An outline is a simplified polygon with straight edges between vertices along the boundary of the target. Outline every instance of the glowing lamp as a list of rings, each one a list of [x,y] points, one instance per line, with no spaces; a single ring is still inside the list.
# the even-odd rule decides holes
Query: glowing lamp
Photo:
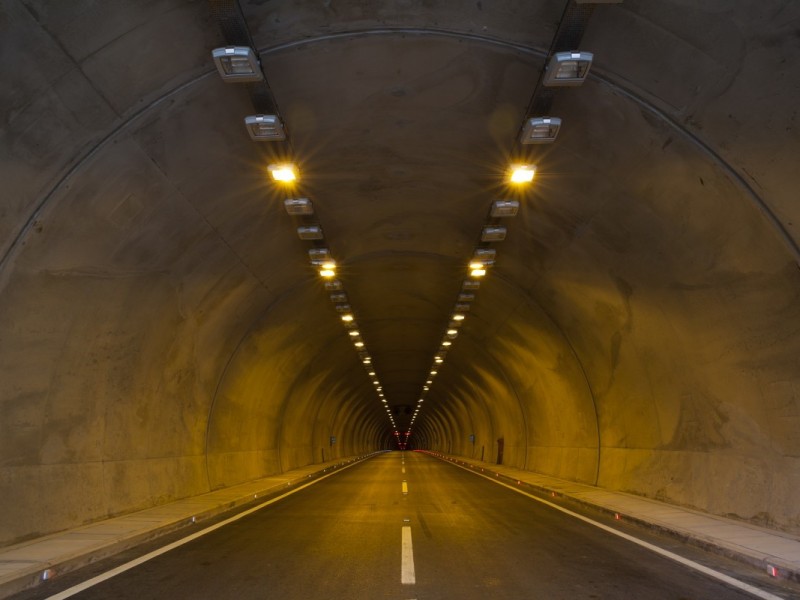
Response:
[[[293,182],[297,179],[296,167],[290,163],[283,163],[281,164],[268,165],[268,172],[274,181],[289,184]]]
[[[512,165],[509,171],[509,179],[512,184],[522,184],[529,183],[533,180],[535,173],[535,167],[531,165],[520,164],[518,165]]]

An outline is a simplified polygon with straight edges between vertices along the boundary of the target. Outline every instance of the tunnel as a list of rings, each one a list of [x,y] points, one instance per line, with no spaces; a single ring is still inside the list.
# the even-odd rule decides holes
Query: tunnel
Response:
[[[4,0],[0,13],[2,58],[2,196],[0,216],[0,547],[314,464],[400,448],[437,452],[631,494],[800,535],[800,236],[798,98],[800,94],[800,6],[783,0],[578,2],[574,0],[403,1],[278,0],[129,2]],[[255,80],[225,79],[211,53],[228,48],[248,49]],[[588,69],[579,85],[546,83],[563,51]],[[526,139],[532,119],[545,117],[555,140]],[[506,179],[512,164],[528,165],[534,180],[514,185]],[[292,165],[295,181],[274,181],[279,165]],[[262,128],[245,119],[262,115]]]

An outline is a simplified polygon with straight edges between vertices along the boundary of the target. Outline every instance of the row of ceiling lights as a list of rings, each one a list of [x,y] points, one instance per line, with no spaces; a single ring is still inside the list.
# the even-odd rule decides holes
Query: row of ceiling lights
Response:
[[[377,393],[379,400],[386,411],[396,437],[400,435],[373,365],[372,360],[358,327],[341,280],[337,278],[337,265],[324,243],[325,239],[321,226],[316,218],[312,200],[300,197],[289,197],[284,200],[284,206],[287,213],[299,220],[300,224],[297,228],[298,238],[311,242],[313,247],[308,250],[309,260],[317,270],[341,320]],[[252,47],[230,46],[212,50],[212,56],[223,81],[237,83],[251,83],[265,80],[259,62]],[[245,117],[245,126],[253,141],[284,141],[286,137],[285,127],[277,115],[258,114]],[[298,171],[292,163],[269,164],[268,172],[272,180],[293,189],[298,180]]]
[[[489,212],[489,219],[483,227],[479,244],[474,249],[472,259],[469,264],[469,276],[464,280],[440,346],[434,357],[434,361],[428,377],[424,385],[402,443],[403,447],[407,444],[412,432],[412,426],[418,416],[430,387],[455,339],[475,298],[475,292],[480,286],[480,279],[486,275],[487,269],[495,263],[496,251],[490,244],[505,240],[507,228],[499,225],[498,219],[516,216],[520,203],[516,200],[495,200]],[[542,83],[547,87],[568,87],[579,86],[585,81],[593,60],[593,53],[574,51],[554,53],[542,75]],[[554,142],[563,122],[560,118],[548,116],[526,118],[519,141],[523,144],[542,144]],[[536,169],[534,165],[518,164],[511,167],[508,174],[508,184],[523,185],[532,182]]]
[[[489,244],[505,240],[506,228],[497,225],[496,219],[515,216],[520,208],[517,200],[497,200],[492,204],[489,222],[483,227],[480,245],[475,248],[469,267],[469,277],[464,280],[453,312],[407,430],[401,447],[405,447],[426,395],[469,310],[481,279],[495,262],[496,250]],[[399,433],[363,339],[358,329],[341,282],[336,276],[336,264],[327,248],[316,245],[308,251],[311,263],[319,268],[319,274],[325,281],[325,287],[341,318],[384,407],[399,441]],[[212,56],[223,81],[250,83],[265,80],[258,59],[251,47],[231,46],[213,50]],[[546,87],[579,86],[586,80],[594,56],[588,52],[571,51],[552,54],[541,80]],[[563,124],[559,117],[537,116],[526,120],[519,139],[521,144],[541,144],[554,142]],[[253,141],[282,141],[286,139],[285,127],[277,115],[256,114],[245,117],[245,126]],[[306,218],[314,215],[312,202],[306,198],[286,198],[284,207],[290,215]],[[269,175],[277,182],[292,184],[297,180],[297,171],[291,163],[268,166]],[[513,184],[530,184],[535,174],[535,166],[523,164],[513,166],[509,173],[509,182]],[[319,223],[307,223],[296,228],[300,238],[318,243],[325,239]]]

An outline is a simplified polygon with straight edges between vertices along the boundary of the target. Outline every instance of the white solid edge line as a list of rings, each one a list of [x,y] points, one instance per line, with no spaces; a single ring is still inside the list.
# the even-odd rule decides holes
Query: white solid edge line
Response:
[[[415,569],[414,564],[412,539],[410,526],[402,526],[402,549],[401,572],[401,584],[415,584]]]
[[[643,547],[653,552],[753,595],[764,600],[786,600],[781,597],[753,586],[674,553],[598,522],[515,487],[450,461],[445,461],[468,472],[493,482],[535,500],[561,512]]]
[[[121,565],[111,570],[94,577],[47,598],[46,600],[62,600],[72,596],[148,561],[187,543],[203,536],[240,519],[295,493],[357,464],[364,461],[358,461],[347,465],[295,488],[285,493],[209,527]]]

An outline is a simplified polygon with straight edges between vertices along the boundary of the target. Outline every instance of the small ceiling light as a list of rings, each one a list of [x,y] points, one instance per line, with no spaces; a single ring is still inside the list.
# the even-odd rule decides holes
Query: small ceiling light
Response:
[[[345,322],[351,322],[355,319],[354,318],[352,314],[345,314],[341,316],[341,320]]]
[[[546,69],[542,83],[546,86],[550,87],[557,86],[579,86],[585,81],[591,66],[593,58],[593,54],[588,52],[560,52],[553,55],[550,60]]]
[[[424,399],[420,398],[418,401],[418,404],[420,404],[424,402]]]
[[[350,313],[351,309],[350,305],[348,304],[338,304],[335,306],[335,310],[340,313]]]
[[[466,312],[470,310],[470,305],[468,304],[456,304],[455,307],[454,307],[456,311],[461,311]]]
[[[324,266],[328,263],[332,262],[330,251],[326,248],[312,248],[308,250],[309,259],[312,264]]]
[[[503,218],[516,216],[519,208],[519,202],[516,200],[498,200],[493,202],[490,215],[491,214],[492,217]]]
[[[348,335],[352,337],[358,337],[360,334],[358,330],[352,330],[348,332]],[[370,375],[374,375],[374,373],[370,373]]]
[[[465,280],[462,285],[462,289],[465,290],[475,290],[479,288],[480,286],[480,281],[474,280]]]
[[[468,267],[472,270],[478,269],[482,269],[486,265],[481,261],[471,261]]]
[[[386,404],[388,402],[384,399],[382,399],[382,403]]]
[[[257,115],[250,115],[245,118],[245,125],[252,140],[257,141],[282,141],[286,139],[284,127],[280,119],[275,115],[266,115],[261,114]]]
[[[373,383],[375,385],[380,385],[378,380],[374,380]]]
[[[443,341],[442,344],[442,346],[446,346],[445,347],[453,345],[451,341]]]
[[[524,184],[529,183],[533,180],[535,173],[535,167],[531,165],[521,164],[511,165],[509,169],[509,179],[512,184]]]
[[[425,381],[426,385],[429,385],[433,382],[431,381],[433,380],[429,379]]]
[[[363,364],[370,364],[371,362],[371,358],[369,357],[362,359]]]
[[[355,347],[360,348],[364,347],[364,343],[360,341],[356,341],[354,345]]]
[[[475,295],[471,293],[459,293],[458,300],[460,302],[470,302],[474,301],[475,297]]]
[[[281,164],[273,164],[268,166],[268,172],[274,181],[289,184],[293,182],[297,179],[297,175],[295,165],[288,163],[283,163]]]
[[[452,319],[454,321],[462,321],[465,319],[465,315],[456,313],[457,314],[453,314]]]
[[[493,263],[496,257],[496,250],[492,248],[479,248],[474,251],[473,259],[480,261],[485,265]]]
[[[312,226],[302,226],[297,228],[297,232],[300,239],[305,240],[318,240],[323,239],[323,235],[322,228],[318,225],[314,225]]]
[[[443,362],[443,358],[439,357],[437,357],[436,356],[435,361],[437,364],[441,364]]]
[[[373,371],[369,371],[368,374],[370,376],[374,376],[377,374]]]
[[[493,242],[502,241],[505,239],[507,231],[505,227],[485,226],[482,231],[481,238],[481,242]]]
[[[286,211],[289,215],[312,215],[314,212],[312,202],[307,198],[289,198],[284,200],[284,204]]]
[[[544,144],[554,142],[561,127],[561,119],[556,117],[537,117],[528,119],[521,134],[520,143],[525,144]]]
[[[228,82],[254,82],[261,81],[263,77],[258,60],[252,48],[244,46],[231,46],[213,49],[212,57],[223,81]]]
[[[448,329],[446,333],[446,334],[448,337],[453,338],[457,337],[458,333],[457,329]]]
[[[345,293],[335,293],[330,295],[330,298],[332,302],[337,303],[346,303],[347,301],[347,297]]]
[[[423,386],[423,390],[428,391],[429,389],[429,387],[427,386]]]
[[[336,273],[334,269],[331,269],[321,268],[319,272],[320,276],[324,278],[328,279],[332,278],[336,276]]]
[[[482,277],[486,275],[486,269],[482,268],[472,268],[469,274],[473,277]]]

